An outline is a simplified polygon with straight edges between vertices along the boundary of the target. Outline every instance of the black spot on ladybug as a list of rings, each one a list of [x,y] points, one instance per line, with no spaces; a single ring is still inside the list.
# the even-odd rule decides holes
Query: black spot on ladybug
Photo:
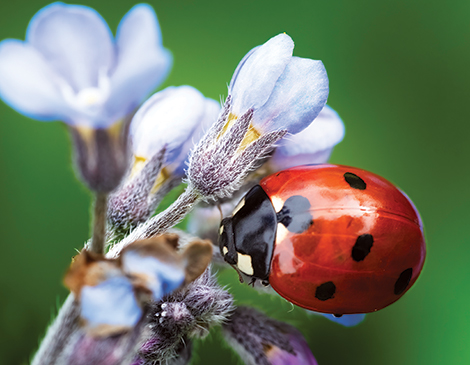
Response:
[[[282,223],[290,232],[297,233],[301,233],[307,230],[313,223],[313,218],[310,212],[311,205],[308,199],[304,197],[299,195],[289,197],[285,202],[284,205],[280,211],[276,214],[278,223]]]
[[[394,295],[399,295],[403,293],[408,285],[411,279],[413,270],[411,269],[413,268],[408,268],[401,273],[398,279],[395,284],[394,291]]]
[[[366,188],[366,183],[360,177],[355,174],[350,172],[347,172],[343,175],[345,180],[352,188],[360,190],[365,190]]]
[[[361,234],[357,239],[355,244],[352,249],[352,257],[356,262],[363,261],[370,252],[371,249],[373,245],[374,239],[373,241],[373,236],[369,234]]]
[[[329,282],[324,283],[317,287],[315,294],[315,297],[320,300],[323,301],[333,298],[334,295],[336,290],[336,287],[333,282],[329,281]]]

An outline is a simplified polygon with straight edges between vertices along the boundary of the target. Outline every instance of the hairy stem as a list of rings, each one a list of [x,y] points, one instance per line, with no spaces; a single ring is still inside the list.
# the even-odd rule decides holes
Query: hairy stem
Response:
[[[72,335],[78,328],[78,317],[79,309],[74,297],[71,293],[62,306],[57,317],[47,331],[46,335],[42,341],[40,346],[32,361],[31,365],[43,365],[56,364],[58,358],[62,353],[64,347]]]
[[[108,195],[105,193],[97,193],[94,207],[93,228],[93,233],[91,243],[88,249],[92,252],[100,254],[104,254],[106,231],[107,204],[107,199]]]
[[[202,198],[200,194],[190,185],[189,185],[173,204],[164,211],[157,215],[151,218],[145,223],[140,225],[123,240],[110,249],[106,257],[112,258],[117,257],[123,248],[136,240],[148,238],[163,233],[181,221]]]

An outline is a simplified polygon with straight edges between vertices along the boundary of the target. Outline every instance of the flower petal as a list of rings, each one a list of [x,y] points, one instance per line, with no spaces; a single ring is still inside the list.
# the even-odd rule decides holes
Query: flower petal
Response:
[[[242,114],[252,107],[256,108],[262,106],[268,99],[278,79],[284,71],[292,56],[294,44],[291,38],[285,34],[280,34],[272,38],[262,45],[251,51],[246,55],[237,68],[230,84],[229,89],[233,101],[232,108],[232,112],[238,116]]]
[[[184,269],[172,263],[166,263],[151,256],[145,256],[133,249],[127,249],[122,255],[122,261],[123,269],[126,273],[134,275],[145,276],[145,281],[147,286],[152,292],[154,300],[159,300],[165,295],[170,293],[179,287],[184,282],[185,274]]]
[[[253,123],[254,127],[265,133],[271,131],[282,129],[287,129],[289,133],[295,134],[306,128],[317,116],[325,105],[328,95],[328,78],[322,62],[304,58],[292,57],[284,72],[278,80],[268,101],[259,110],[255,110]]]
[[[355,326],[361,323],[365,318],[366,314],[354,314],[344,315],[340,317],[335,317],[335,316],[331,314],[321,313],[317,313],[334,322],[342,325],[346,327],[350,327]]]
[[[59,91],[52,81],[57,77],[47,64],[42,55],[29,45],[17,40],[8,39],[0,42],[0,97],[13,108],[21,113],[36,119],[45,120],[49,120],[62,119],[67,112],[67,108]]]
[[[239,63],[236,68],[232,76],[232,78],[229,85],[229,91],[231,91],[232,86],[235,85],[237,79],[241,69],[243,68],[247,60],[252,56],[255,51],[259,49],[260,46],[255,46],[257,47],[252,48],[243,58]]]
[[[132,121],[130,130],[134,155],[145,158],[149,158],[166,146],[167,155],[166,164],[170,164],[178,157],[181,152],[182,147],[190,137],[203,116],[205,111],[205,99],[201,93],[194,88],[187,86],[181,86],[179,87],[170,87],[153,95],[150,99],[145,102],[136,114]]]
[[[114,50],[111,32],[105,21],[95,10],[85,6],[77,5],[69,5],[61,3],[53,3],[40,10],[32,19],[27,30],[27,41],[39,51],[47,60],[57,74],[64,78],[71,87],[77,92],[83,89],[98,86],[100,73],[108,72],[112,65],[114,58]]]
[[[108,325],[120,327],[133,327],[138,321],[142,315],[142,311],[138,304],[133,292],[133,287],[130,281],[124,276],[109,278],[95,286],[90,286],[86,285],[82,287],[80,295],[81,305],[80,304],[81,313],[81,317],[87,321],[87,326],[92,329],[101,325]]]
[[[343,139],[345,131],[343,122],[337,113],[330,106],[326,105],[325,106],[315,120],[304,130],[297,134],[288,136],[281,140],[280,145],[268,162],[272,172],[278,171],[295,166],[304,164],[321,163],[326,163],[335,145],[339,143]]]
[[[146,4],[140,4],[133,7],[123,18],[118,28],[116,39],[118,64],[111,78],[111,96],[107,107],[110,115],[126,115],[141,103],[145,97],[167,77],[172,65],[172,57],[170,52],[162,46],[161,34],[155,12],[152,7]]]

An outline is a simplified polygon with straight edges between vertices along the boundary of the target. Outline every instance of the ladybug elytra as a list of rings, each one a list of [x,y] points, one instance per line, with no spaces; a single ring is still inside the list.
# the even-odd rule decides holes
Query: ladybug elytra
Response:
[[[222,219],[219,232],[219,246],[225,261],[253,279],[271,285],[276,292],[292,303],[313,311],[336,314],[349,314],[373,312],[389,305],[401,297],[415,282],[423,266],[425,257],[425,243],[421,220],[416,209],[407,196],[391,183],[379,176],[361,169],[336,165],[306,165],[283,170],[265,178],[245,195],[229,217]]]

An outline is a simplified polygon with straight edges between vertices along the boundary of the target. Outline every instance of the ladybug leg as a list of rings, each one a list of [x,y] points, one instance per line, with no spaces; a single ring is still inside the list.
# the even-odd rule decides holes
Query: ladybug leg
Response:
[[[244,281],[243,277],[241,273],[236,265],[232,265],[231,263],[231,265],[235,270],[237,273],[238,274],[240,283],[244,283]]]
[[[262,285],[266,287],[270,285],[269,280],[265,279],[266,280],[262,280],[261,283]]]

